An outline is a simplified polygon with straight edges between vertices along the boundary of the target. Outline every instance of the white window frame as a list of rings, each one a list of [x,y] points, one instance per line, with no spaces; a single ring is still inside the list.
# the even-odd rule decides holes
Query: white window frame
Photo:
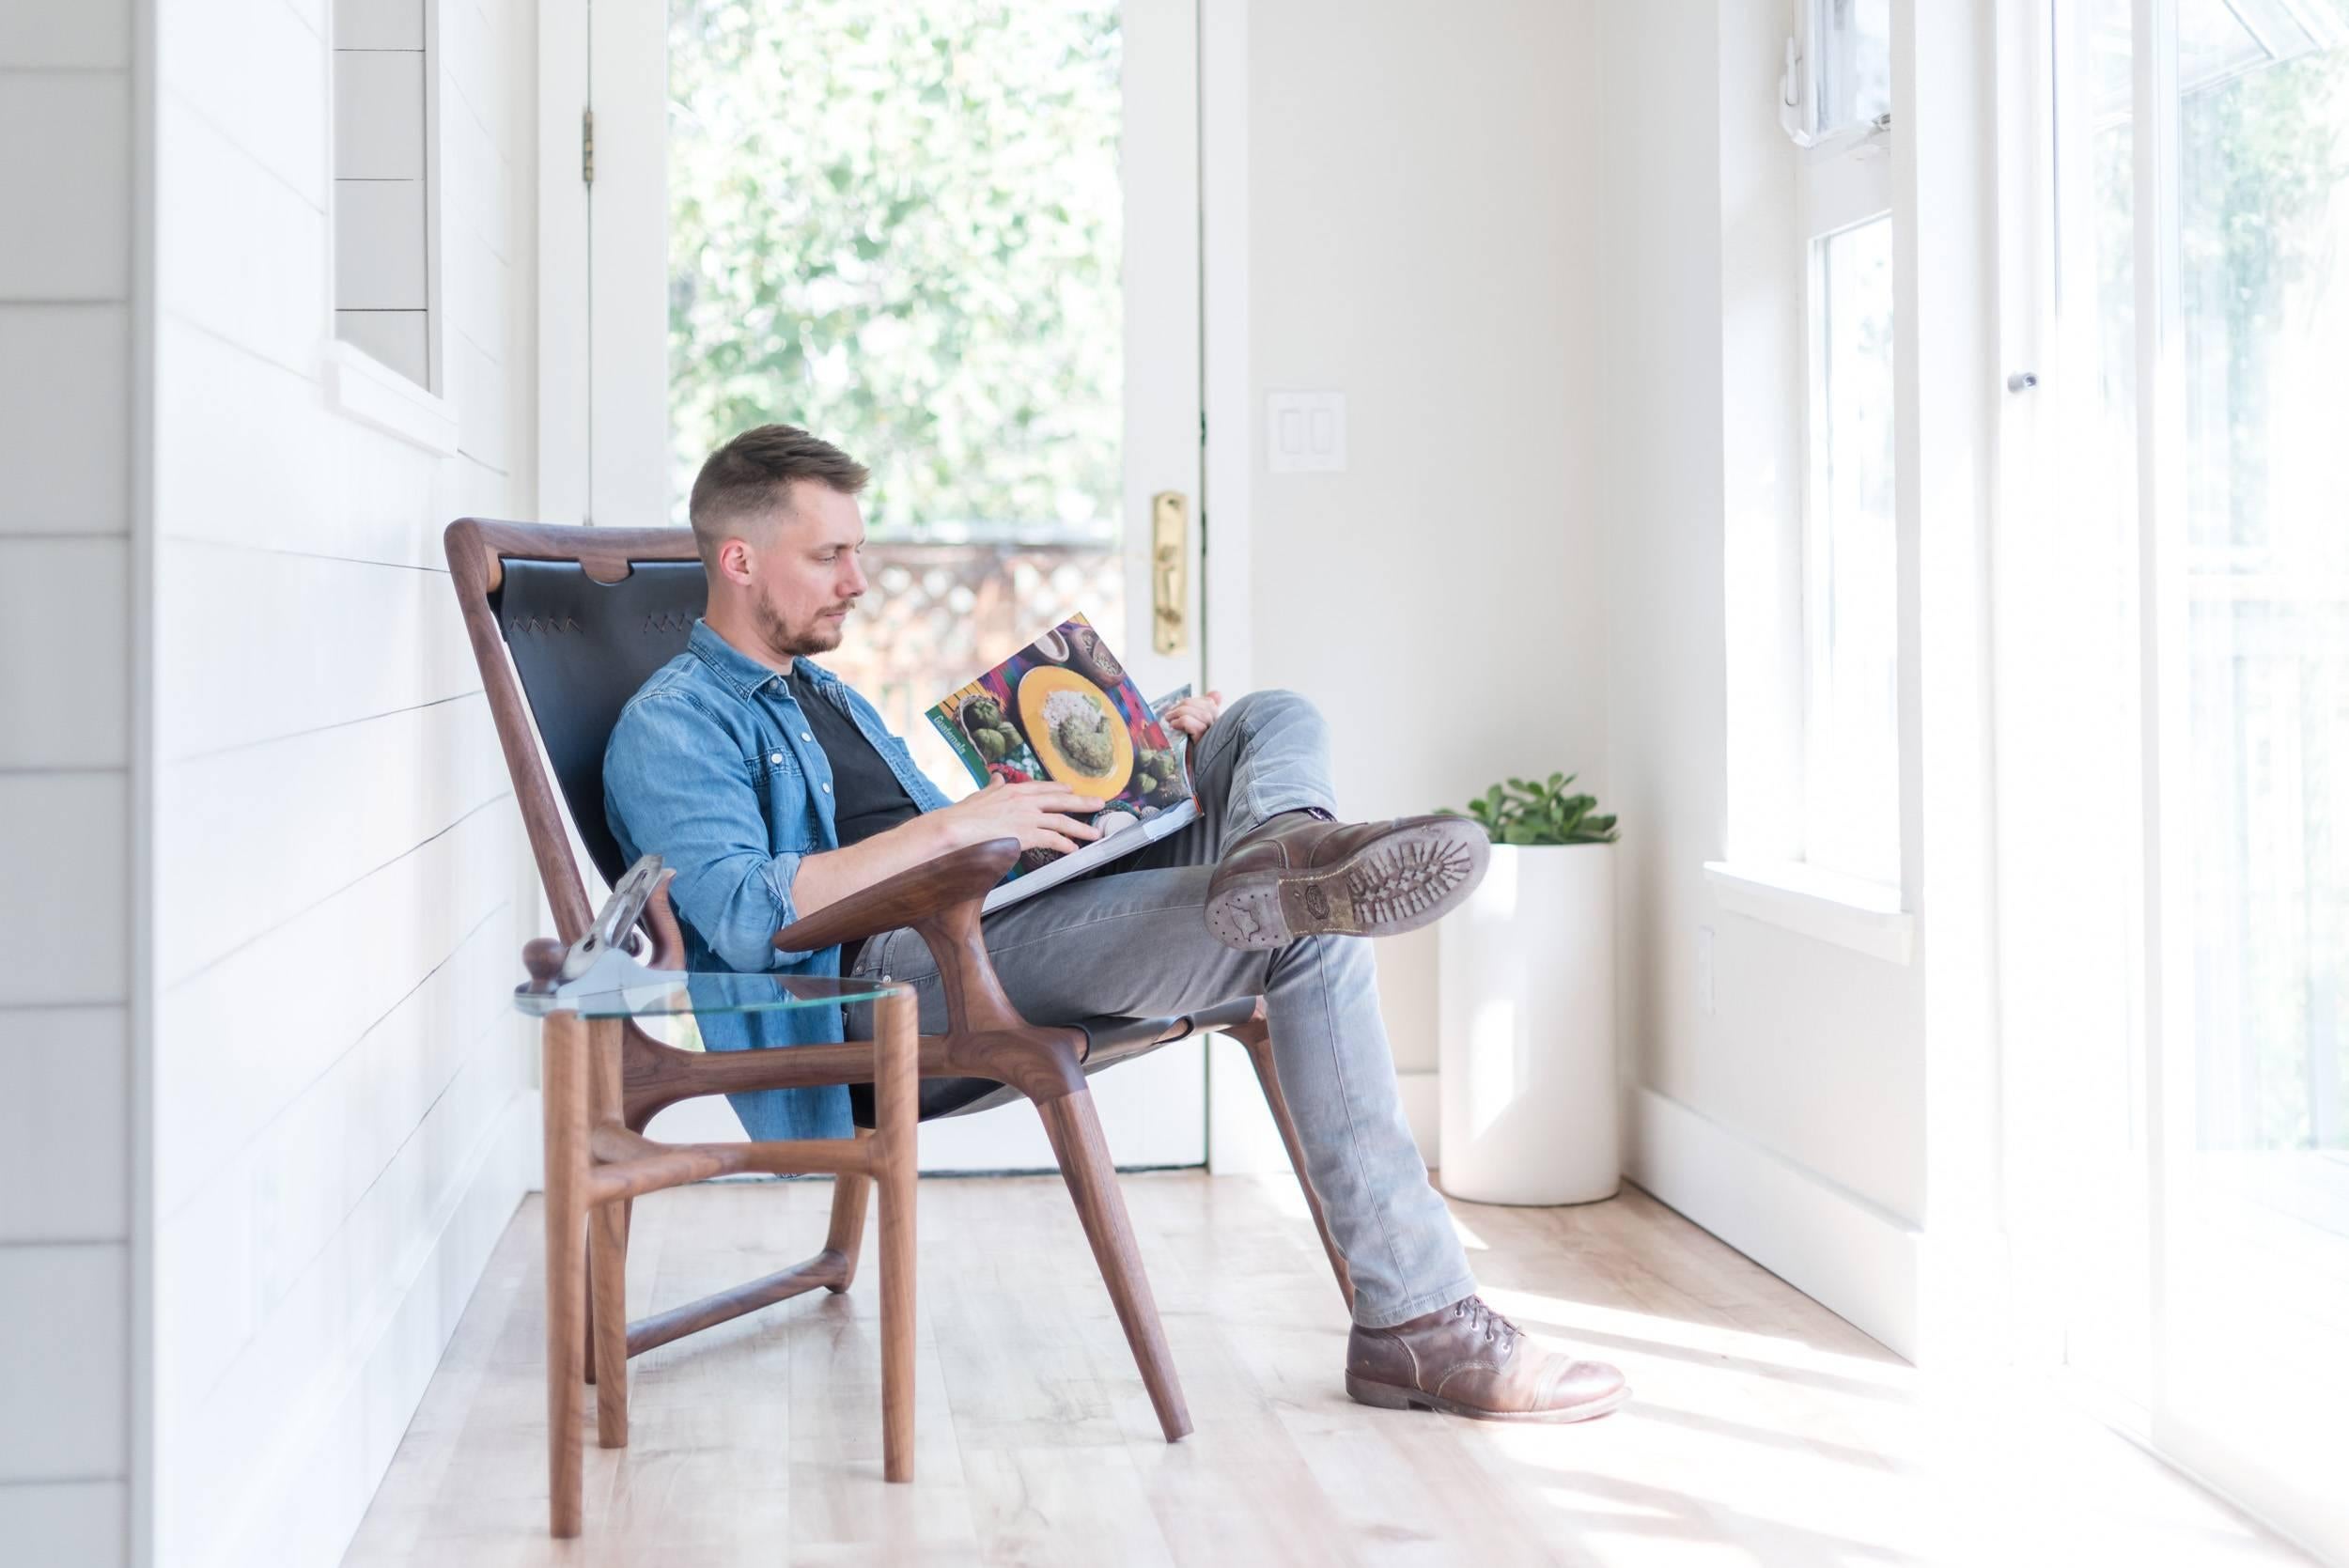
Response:
[[[423,308],[425,375],[421,380],[342,335],[343,304],[336,259],[340,249],[340,166],[329,168],[327,315],[320,355],[320,387],[327,405],[344,415],[443,457],[457,452],[461,429],[447,384],[447,334],[443,277],[443,155],[441,71],[441,0],[419,0],[422,16],[422,200],[425,300]],[[331,159],[340,152],[334,119],[335,56],[346,50],[333,32],[337,7],[329,7],[328,119]]]
[[[1826,471],[1827,433],[1820,416],[1825,398],[1823,257],[1825,241],[1882,217],[1897,222],[1890,143],[1892,115],[1822,133],[1816,123],[1816,27],[1822,0],[1796,0],[1797,33],[1788,40],[1787,76],[1781,85],[1781,120],[1795,143],[1797,265],[1802,291],[1800,328],[1803,378],[1799,395],[1799,567],[1795,579],[1801,584],[1799,703],[1801,771],[1796,800],[1806,827],[1798,848],[1810,885],[1849,883],[1848,902],[1871,915],[1881,911],[1888,888],[1897,908],[1905,860],[1896,845],[1890,882],[1884,884],[1812,865],[1809,841],[1820,725],[1819,678],[1827,655],[1825,609],[1831,594],[1820,479]],[[1797,101],[1789,105],[1786,93],[1799,84]]]
[[[1812,543],[1818,321],[1812,254],[1818,241],[1901,206],[1890,117],[1816,136],[1808,64],[1818,0],[1784,0],[1792,37],[1758,18],[1742,31],[1741,45],[1784,52],[1777,110],[1794,147],[1757,147],[1724,164],[1725,201],[1760,202],[1778,216],[1726,231],[1724,266],[1760,286],[1774,303],[1764,315],[1750,312],[1724,345],[1728,396],[1756,415],[1730,426],[1729,467],[1752,482],[1732,495],[1724,542],[1730,786],[1723,859],[1703,865],[1708,895],[1718,908],[1895,966],[1914,961],[1914,926],[1906,794],[1896,805],[1904,826],[1898,885],[1832,872],[1806,859],[1807,802],[1813,751],[1810,696],[1813,616],[1821,592],[1809,570],[1821,557]],[[1913,696],[1905,672],[1899,691],[1904,793],[1909,788],[1906,727],[1912,722]],[[1895,296],[1901,298],[1907,254],[1895,236]],[[1896,602],[1906,641],[1912,609]],[[1896,30],[1909,0],[1892,0]],[[1895,48],[1894,92],[1902,91]]]

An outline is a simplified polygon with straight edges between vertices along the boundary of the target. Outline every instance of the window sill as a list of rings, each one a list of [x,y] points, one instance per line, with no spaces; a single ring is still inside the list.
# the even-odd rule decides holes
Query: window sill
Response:
[[[456,409],[446,398],[429,392],[346,341],[330,339],[321,354],[321,383],[327,406],[361,423],[401,439],[437,456],[453,456],[458,450],[460,427]]]
[[[1720,908],[1898,965],[1908,963],[1913,944],[1914,916],[1903,908],[1900,889],[1822,871],[1796,862],[1709,862],[1703,864],[1705,877]]]

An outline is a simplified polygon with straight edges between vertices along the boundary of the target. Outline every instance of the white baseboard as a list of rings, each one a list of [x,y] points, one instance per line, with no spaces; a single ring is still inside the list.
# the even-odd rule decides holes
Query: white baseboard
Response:
[[[1626,1173],[1641,1188],[1905,1357],[1915,1358],[1918,1340],[1921,1234],[1902,1219],[1672,1099],[1642,1085],[1629,1094]]]
[[[525,1171],[533,1187],[538,1180],[539,1095],[533,1090],[513,1094],[476,1149],[472,1170],[444,1210],[437,1232],[414,1250],[405,1289],[333,1379],[338,1386],[295,1449],[296,1458],[249,1506],[214,1563],[334,1564],[347,1551],[490,1259],[522,1196]]]

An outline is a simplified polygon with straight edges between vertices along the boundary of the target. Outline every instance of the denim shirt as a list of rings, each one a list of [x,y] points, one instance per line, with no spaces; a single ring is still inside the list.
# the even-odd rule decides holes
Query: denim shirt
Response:
[[[832,768],[780,673],[741,653],[697,619],[685,651],[661,668],[624,706],[604,753],[605,807],[613,833],[628,860],[657,852],[677,874],[669,892],[683,931],[688,970],[836,976],[839,948],[786,953],[772,946],[773,933],[798,917],[791,891],[802,858],[838,847]],[[844,1137],[851,1132],[847,1089],[832,1087],[736,1093],[728,1096],[750,1137],[760,1140]],[[711,1015],[698,1020],[706,1048],[725,1050],[837,1041],[844,1037],[838,1007]],[[810,688],[846,713],[925,813],[949,803],[866,701],[837,677],[801,658],[796,670]]]

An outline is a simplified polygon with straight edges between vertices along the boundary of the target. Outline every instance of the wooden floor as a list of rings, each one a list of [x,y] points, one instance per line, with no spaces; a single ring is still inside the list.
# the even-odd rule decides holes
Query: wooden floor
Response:
[[[801,1298],[636,1359],[632,1446],[598,1450],[588,1403],[585,1537],[565,1544],[546,1538],[538,1208],[526,1204],[506,1235],[347,1560],[349,1565],[1000,1563],[1271,1564],[2266,1564],[2308,1561],[2046,1393],[1976,1382],[1958,1393],[1923,1389],[1906,1362],[1642,1194],[1563,1211],[1454,1207],[1488,1298],[1545,1341],[1579,1344],[1626,1367],[1636,1396],[1618,1415],[1568,1427],[1511,1427],[1355,1406],[1340,1388],[1346,1318],[1293,1184],[1186,1172],[1127,1177],[1125,1186],[1198,1431],[1177,1447],[1162,1443],[1062,1187],[1052,1179],[940,1180],[922,1184],[918,1479],[909,1487],[880,1482],[876,1296],[869,1274],[849,1296]],[[803,1181],[692,1188],[639,1201],[630,1291],[632,1316],[749,1278],[817,1248],[830,1184]]]

